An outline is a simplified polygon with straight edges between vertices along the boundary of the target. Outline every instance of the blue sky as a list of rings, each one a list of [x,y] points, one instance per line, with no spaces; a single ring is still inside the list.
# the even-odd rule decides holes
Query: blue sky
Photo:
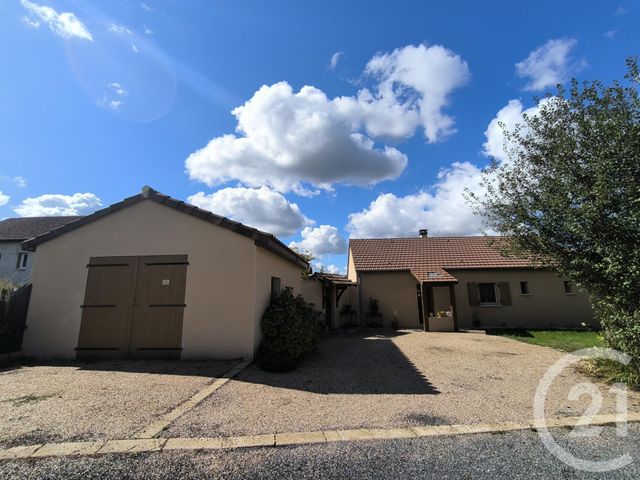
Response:
[[[138,192],[144,185],[273,233],[302,250],[312,250],[326,269],[345,269],[345,241],[351,237],[415,235],[422,226],[435,235],[466,235],[480,232],[480,225],[461,196],[465,187],[478,192],[479,171],[492,156],[500,162],[502,141],[497,121],[514,126],[525,109],[535,113],[533,97],[570,77],[609,80],[624,75],[624,58],[638,54],[640,1],[529,2],[235,1],[138,1],[4,0],[0,4],[0,218],[25,215],[85,214]]]

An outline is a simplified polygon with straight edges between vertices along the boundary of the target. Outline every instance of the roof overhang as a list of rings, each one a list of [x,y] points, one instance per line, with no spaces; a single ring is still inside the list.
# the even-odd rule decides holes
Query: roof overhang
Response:
[[[273,235],[231,220],[168,196],[164,195],[149,187],[143,187],[142,193],[127,198],[98,211],[31,239],[22,242],[22,249],[34,252],[37,246],[106,216],[143,201],[149,200],[174,209],[212,224],[232,231],[240,235],[253,239],[256,245],[267,250],[305,270],[309,270],[309,263]]]

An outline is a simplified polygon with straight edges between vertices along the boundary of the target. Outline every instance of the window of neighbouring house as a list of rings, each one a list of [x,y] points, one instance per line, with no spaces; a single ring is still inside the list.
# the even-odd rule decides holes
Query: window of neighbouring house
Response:
[[[563,284],[564,284],[564,288],[565,294],[575,294],[575,291],[573,283],[570,281],[564,281]]]
[[[281,293],[281,279],[278,277],[271,277],[271,294],[273,295],[277,295]]]
[[[529,286],[527,281],[522,281],[520,282],[520,286],[521,294],[524,295],[529,295],[530,293]]]
[[[478,285],[480,301],[480,304],[495,305],[498,303],[497,291],[495,283],[479,283]]]
[[[19,253],[17,262],[16,267],[18,269],[26,269],[27,265],[28,255],[25,253]]]

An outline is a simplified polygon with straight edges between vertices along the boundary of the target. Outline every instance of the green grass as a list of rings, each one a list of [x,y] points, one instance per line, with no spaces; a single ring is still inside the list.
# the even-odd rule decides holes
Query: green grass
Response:
[[[603,340],[598,332],[589,331],[563,330],[501,330],[487,330],[488,334],[498,335],[536,345],[545,346],[568,352],[572,352],[584,348],[605,346]]]

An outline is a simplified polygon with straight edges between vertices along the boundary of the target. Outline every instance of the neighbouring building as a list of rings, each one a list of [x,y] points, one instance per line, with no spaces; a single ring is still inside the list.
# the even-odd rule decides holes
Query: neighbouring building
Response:
[[[301,271],[309,271],[308,263],[274,236],[166,196],[146,186],[141,193],[23,243],[24,251],[37,252],[32,273],[32,290],[22,350],[29,356],[63,358],[175,358],[189,359],[210,358],[252,358],[261,341],[261,317],[273,293],[290,286],[296,294],[301,292]]]
[[[45,233],[81,218],[77,216],[58,216],[56,217],[37,217],[11,218],[0,221],[0,279],[18,285],[30,282],[34,253],[23,250],[21,245],[24,241]]]
[[[420,236],[411,238],[351,239],[349,245],[347,279],[357,285],[359,319],[362,324],[381,323],[388,327],[393,322],[401,328],[423,328],[430,331],[481,328],[562,328],[577,327],[594,322],[592,308],[588,298],[570,281],[559,276],[553,270],[536,267],[530,259],[506,257],[499,252],[500,237],[431,237],[422,229]],[[379,312],[371,312],[373,304],[377,305]]]

